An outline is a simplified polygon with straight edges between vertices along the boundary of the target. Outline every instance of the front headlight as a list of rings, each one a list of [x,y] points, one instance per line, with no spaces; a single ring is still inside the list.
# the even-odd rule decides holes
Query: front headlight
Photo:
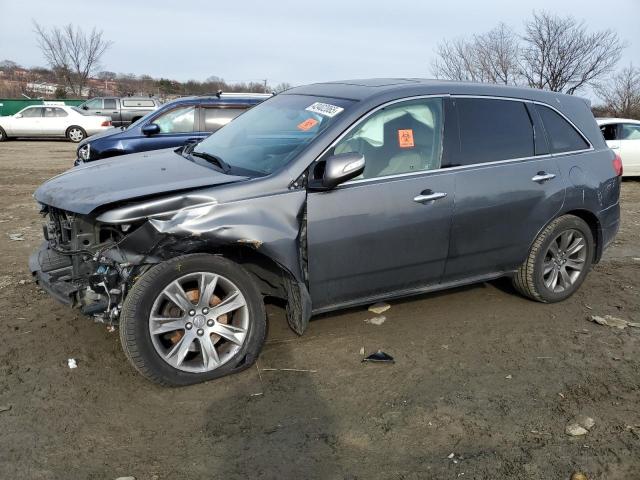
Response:
[[[78,153],[79,158],[83,160],[89,160],[90,158],[90,144],[88,143],[79,148]]]

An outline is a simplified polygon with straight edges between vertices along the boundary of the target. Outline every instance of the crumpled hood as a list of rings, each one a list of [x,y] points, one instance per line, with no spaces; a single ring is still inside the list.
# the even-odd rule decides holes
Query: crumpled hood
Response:
[[[35,199],[40,203],[80,214],[88,214],[100,206],[120,201],[193,188],[212,186],[243,180],[247,177],[228,175],[208,167],[197,164],[176,153],[171,149],[159,150],[115,157],[90,163],[85,165],[73,168],[47,181],[38,188],[34,194]]]

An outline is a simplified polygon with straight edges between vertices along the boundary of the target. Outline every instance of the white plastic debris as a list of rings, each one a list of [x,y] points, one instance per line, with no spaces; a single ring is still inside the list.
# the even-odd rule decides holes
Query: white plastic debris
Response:
[[[70,369],[74,369],[77,368],[77,363],[75,359],[71,358],[69,358],[68,361],[68,366]]]
[[[378,326],[382,324],[386,321],[386,317],[381,315],[380,316],[372,317],[374,318],[365,319],[365,323],[367,323]]]
[[[588,430],[581,426],[576,423],[571,423],[569,424],[568,424],[565,430],[565,434],[572,436],[580,436],[584,435],[588,433]]]
[[[512,379],[512,375],[510,374],[506,376],[505,375],[505,379]]]
[[[360,354],[360,355],[364,356],[365,354],[365,347],[363,347],[365,346],[361,347],[359,352]]]
[[[447,458],[449,459],[453,459],[455,456],[455,455],[453,452],[449,454]]]
[[[381,303],[377,303],[372,305],[368,308],[369,311],[378,315],[379,315],[386,311],[390,309],[391,307],[388,303],[382,302]]]
[[[20,233],[10,233],[9,236],[10,240],[13,241],[24,241],[24,234]]]

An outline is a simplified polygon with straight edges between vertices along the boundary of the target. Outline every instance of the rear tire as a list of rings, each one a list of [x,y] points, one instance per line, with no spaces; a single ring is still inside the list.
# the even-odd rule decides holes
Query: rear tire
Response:
[[[86,131],[82,128],[78,126],[72,126],[67,129],[66,134],[67,139],[75,143],[80,143],[83,139],[87,137]]]
[[[519,293],[533,300],[545,303],[559,302],[571,296],[580,286],[584,280],[591,266],[594,256],[594,244],[593,235],[590,228],[586,222],[580,218],[572,215],[564,215],[552,221],[540,234],[534,242],[527,258],[518,270],[512,281],[514,286]]]
[[[239,265],[223,257],[205,254],[193,254],[178,257],[159,264],[147,271],[134,284],[124,302],[119,326],[121,343],[126,356],[137,371],[153,382],[169,386],[181,386],[212,380],[249,367],[256,360],[264,342],[266,331],[266,315],[262,297],[251,276]],[[225,314],[219,314],[222,306],[239,305]],[[178,304],[187,296],[187,303],[181,309]],[[213,285],[209,290],[202,286]],[[170,300],[168,295],[178,300]],[[175,290],[176,283],[181,286]],[[208,297],[206,302],[199,301]]]
[[[5,131],[0,126],[0,141],[4,141],[8,140],[8,138]]]

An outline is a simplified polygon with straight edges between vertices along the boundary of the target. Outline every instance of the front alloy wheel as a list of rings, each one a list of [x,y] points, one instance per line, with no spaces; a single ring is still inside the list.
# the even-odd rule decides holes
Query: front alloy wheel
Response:
[[[185,275],[175,280],[165,287],[155,300],[149,319],[149,331],[156,351],[165,362],[179,370],[198,373],[212,371],[224,364],[240,350],[247,336],[248,324],[248,310],[246,302],[238,287],[231,281],[223,276],[208,272],[197,272]]]
[[[186,385],[216,378],[250,366],[257,357],[264,341],[266,329],[266,318],[262,297],[252,277],[242,266],[222,257],[205,254],[193,254],[175,258],[157,265],[142,275],[132,287],[124,302],[120,322],[120,338],[125,353],[135,368],[152,381],[167,385]]]

